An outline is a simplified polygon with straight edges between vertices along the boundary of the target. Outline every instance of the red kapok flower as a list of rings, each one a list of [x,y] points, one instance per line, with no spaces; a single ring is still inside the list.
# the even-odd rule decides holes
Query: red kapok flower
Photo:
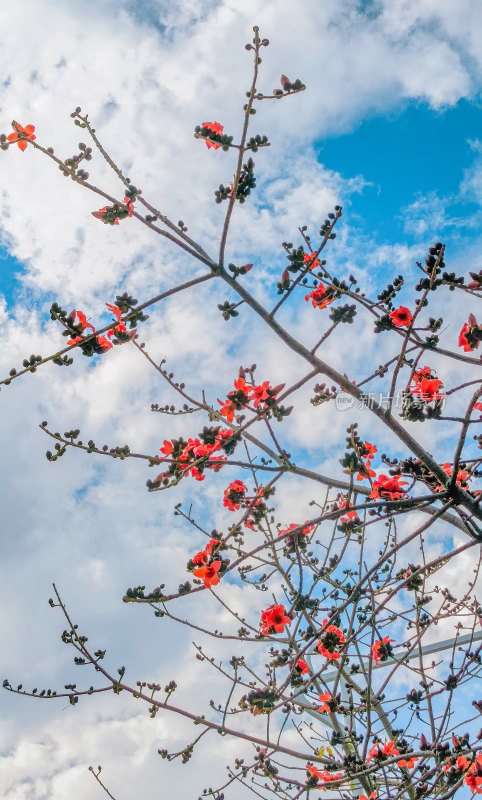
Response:
[[[410,312],[407,308],[400,306],[399,308],[391,312],[390,318],[393,324],[398,327],[401,327],[410,325],[412,321],[412,316]]]
[[[222,563],[220,560],[217,560],[208,566],[203,566],[193,572],[194,576],[203,579],[204,585],[206,588],[210,588],[213,585],[217,585],[220,580],[218,573]]]
[[[410,755],[408,759],[402,759],[397,762],[398,766],[401,767],[405,767],[409,769],[413,769],[415,764],[419,759],[415,757],[411,756]]]
[[[312,306],[320,309],[324,309],[328,304],[332,303],[334,299],[333,292],[324,288],[326,287],[320,284],[317,288],[305,296],[305,301],[309,301],[311,298]]]
[[[125,196],[123,201],[124,203],[127,207],[128,213],[128,217],[132,217],[133,215],[133,202],[131,198],[126,196]]]
[[[292,523],[285,529],[279,531],[278,536],[288,533],[293,530],[300,527],[300,523]],[[315,526],[307,524],[306,527],[302,528],[299,532],[300,534],[305,536],[310,534],[314,530]],[[310,521],[306,520],[305,524]]]
[[[366,441],[364,444],[365,449],[369,451],[361,455],[362,458],[367,459],[372,459],[374,455],[377,451],[377,447],[374,445]]]
[[[359,800],[374,800],[376,799],[378,795],[377,791],[372,791],[368,797],[365,795],[359,795]]]
[[[206,550],[198,552],[192,559],[191,558],[193,564],[197,565],[198,564],[206,565],[208,558],[208,554],[207,550]]]
[[[328,704],[332,699],[329,691],[327,691],[319,695],[319,699],[323,704],[320,708],[316,709],[320,712],[325,713],[330,713],[331,710]]]
[[[245,495],[247,491],[247,488],[242,481],[236,480],[230,484],[224,492],[224,496],[223,505],[232,511],[239,510],[241,502],[245,499]]]
[[[466,352],[472,351],[478,348],[481,337],[482,330],[482,326],[478,325],[477,321],[473,313],[469,314],[467,323],[465,323],[459,335],[458,345],[463,347]]]
[[[277,605],[275,604],[261,612],[261,616],[262,630],[263,634],[268,635],[271,628],[274,628],[276,633],[283,633],[285,625],[291,625],[291,619],[286,614],[284,606],[281,604]]]
[[[423,401],[428,403],[434,400],[439,400],[444,399],[444,394],[439,392],[439,388],[443,386],[443,383],[439,379],[422,377],[418,382],[414,388],[410,389],[411,394],[418,394]]]
[[[395,641],[387,636],[373,644],[372,649],[373,660],[377,666],[380,664],[380,661],[384,661],[388,658],[391,653],[391,649],[390,642]]]
[[[311,777],[317,779],[317,780],[321,780],[325,779],[323,777],[325,773],[323,773],[317,768],[313,765],[307,765],[306,769],[310,774]]]
[[[465,470],[459,469],[457,474],[456,483],[462,488],[467,488],[467,484],[468,478],[470,481],[469,473]],[[450,478],[453,473],[453,467],[448,463],[442,464],[442,468],[446,473]]]
[[[375,499],[379,498],[394,500],[399,499],[407,494],[401,489],[401,485],[406,485],[408,481],[401,481],[400,476],[389,477],[384,475],[380,475],[377,480],[373,482],[373,489],[369,497],[371,499]]]
[[[112,343],[102,335],[98,335],[97,338],[97,342],[100,347],[102,347],[103,351],[105,351],[113,347]]]
[[[390,757],[400,755],[399,751],[395,747],[394,741],[389,741],[384,743],[383,748],[380,743],[376,743],[370,750],[368,754],[367,763],[369,763],[371,759],[375,759],[377,758],[381,759]]]
[[[223,131],[223,125],[217,122],[203,122],[202,125],[203,128],[206,128],[216,134],[221,135]],[[221,146],[219,143],[211,141],[208,139],[205,140],[207,148],[214,148],[216,151]]]
[[[471,764],[464,779],[467,786],[471,789],[472,793],[482,793],[482,754],[479,752],[474,763]]]
[[[17,142],[19,148],[23,151],[25,151],[29,140],[35,141],[36,137],[33,133],[36,127],[30,124],[24,127],[17,123],[14,124],[17,129],[14,133],[12,133],[7,136],[7,140],[11,142]],[[24,135],[25,138],[19,138],[18,132]]]
[[[341,654],[335,649],[340,647],[344,644],[345,640],[343,632],[333,625],[329,625],[328,627],[324,627],[322,636],[318,642],[317,647],[318,651],[325,657],[329,659],[337,659],[341,657]],[[323,626],[327,626],[327,621],[326,618],[323,622]]]
[[[317,257],[315,260],[315,253],[311,252],[312,253],[305,253],[303,257],[304,262],[305,264],[309,264],[310,268],[310,269],[314,269],[320,266],[320,262]]]
[[[482,402],[476,402],[473,407],[474,410],[478,410],[482,411]]]
[[[308,664],[302,659],[298,659],[295,665],[295,666],[301,673],[302,674],[308,674],[310,670]]]

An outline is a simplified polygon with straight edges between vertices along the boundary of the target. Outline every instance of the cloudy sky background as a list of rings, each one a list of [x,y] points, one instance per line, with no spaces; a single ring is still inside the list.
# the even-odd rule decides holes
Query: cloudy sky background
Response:
[[[228,261],[256,263],[245,285],[266,300],[285,266],[281,241],[298,242],[297,226],[307,224],[314,232],[336,202],[345,210],[327,265],[356,275],[372,293],[402,271],[410,284],[428,247],[438,239],[447,243],[446,264],[459,275],[480,269],[482,182],[481,52],[482,8],[476,0],[361,2],[304,1],[295,9],[289,2],[196,2],[26,0],[0,7],[0,130],[10,133],[10,120],[35,124],[38,142],[67,158],[84,138],[68,116],[78,104],[87,111],[104,146],[145,195],[176,222],[181,218],[210,254],[215,254],[226,207],[214,204],[213,189],[232,178],[232,153],[213,152],[192,137],[195,124],[218,119],[236,137],[251,76],[251,56],[243,49],[256,23],[272,44],[264,51],[260,87],[268,93],[279,85],[280,73],[305,81],[308,91],[284,101],[261,103],[251,131],[269,135],[271,147],[255,155],[258,188],[252,200],[236,210],[227,253]],[[176,401],[135,348],[122,347],[90,362],[78,355],[69,371],[50,365],[2,390],[2,479],[0,485],[3,545],[2,675],[28,686],[57,688],[72,680],[90,685],[92,677],[75,671],[67,648],[59,640],[64,621],[47,604],[55,580],[71,612],[95,646],[107,647],[113,668],[129,662],[129,679],[179,680],[186,705],[209,693],[214,676],[193,658],[190,632],[156,620],[143,608],[121,604],[127,585],[184,581],[186,556],[198,550],[203,540],[172,514],[175,502],[191,500],[199,513],[212,500],[209,528],[233,521],[219,508],[226,477],[208,476],[198,498],[193,483],[170,493],[146,494],[144,481],[153,475],[141,462],[120,463],[72,452],[53,465],[43,455],[51,444],[37,426],[44,418],[58,431],[81,427],[83,439],[156,453],[164,438],[199,431],[206,421],[197,416],[170,418],[150,413],[150,404]],[[132,221],[111,228],[89,215],[101,205],[95,196],[62,177],[54,165],[31,147],[23,154],[15,147],[0,153],[0,325],[2,377],[31,353],[53,353],[63,341],[47,314],[52,301],[83,310],[98,328],[108,321],[104,305],[125,290],[143,300],[200,272],[200,268],[175,248]],[[94,800],[102,795],[86,768],[100,762],[114,796],[168,797],[176,785],[193,798],[222,774],[236,743],[226,742],[218,765],[200,754],[187,765],[167,764],[156,755],[158,746],[181,747],[193,731],[170,716],[152,720],[130,700],[108,696],[70,705],[31,701],[2,693],[0,789],[7,800]],[[216,308],[229,294],[210,284],[155,308],[142,334],[154,359],[168,358],[168,365],[194,393],[204,388],[210,401],[228,390],[240,364],[258,363],[259,376],[275,383],[304,373],[292,354],[280,358],[274,338],[259,331],[248,312],[227,325]],[[284,429],[288,446],[304,450],[305,462],[326,472],[338,469],[339,443],[348,419],[311,408],[309,385]],[[361,323],[345,345],[329,340],[326,357],[354,378],[370,352],[375,367],[395,352],[387,337],[375,341]],[[319,316],[300,298],[281,318],[308,342],[319,338]],[[296,484],[279,502],[280,522],[296,522],[318,490]],[[469,310],[460,297],[452,296],[444,344],[452,349]],[[453,430],[417,427],[420,440],[444,461]],[[97,155],[88,167],[92,182],[121,198],[120,184]],[[365,420],[380,449],[400,455],[386,433]],[[232,585],[230,595],[257,615],[259,601]],[[190,606],[195,619],[220,613],[203,598],[203,607]],[[450,381],[465,379],[467,367],[451,364]]]

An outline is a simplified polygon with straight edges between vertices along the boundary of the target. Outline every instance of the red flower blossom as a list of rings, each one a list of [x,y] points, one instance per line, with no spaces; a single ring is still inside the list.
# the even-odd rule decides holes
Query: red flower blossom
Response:
[[[413,769],[415,764],[419,759],[415,757],[409,755],[408,759],[402,759],[397,762],[398,767],[405,767],[409,769]]]
[[[104,213],[108,210],[106,209],[108,208],[104,207],[95,212],[92,212],[92,217],[93,215],[96,219],[100,219],[103,220],[104,218]],[[114,221],[114,224],[118,225],[119,223],[119,219],[117,216]]]
[[[20,138],[18,134],[17,130],[7,136],[7,140],[10,142],[17,142],[19,148],[23,151],[25,151],[29,140],[35,141],[36,137],[33,133],[36,127],[30,124],[29,124],[24,127],[17,123],[16,122],[16,127],[21,134],[22,132],[25,138]]]
[[[378,795],[377,791],[373,791],[368,797],[365,795],[359,795],[359,800],[374,800],[376,799]]]
[[[310,265],[310,269],[314,269],[318,267],[320,267],[320,262],[317,257],[316,259],[312,261],[312,259],[314,259],[315,254],[311,252],[312,253],[305,253],[303,257],[304,263]]]
[[[97,338],[97,342],[102,348],[105,351],[113,347],[112,343],[102,335],[98,335]]]
[[[280,530],[278,536],[288,533],[293,530],[300,527],[300,523],[293,523],[288,526],[288,529]],[[315,526],[307,524],[308,525],[299,532],[300,534],[305,536],[310,534],[314,530]],[[306,520],[305,524],[310,521]]]
[[[76,324],[75,319],[76,315],[78,320],[77,324],[81,326],[82,332],[87,328],[91,328],[92,332],[95,333],[95,329],[92,324],[87,322],[87,318],[83,312],[73,310],[70,315],[70,319],[72,320],[72,324]],[[67,345],[72,345],[82,341],[82,337],[77,336],[67,341]]]
[[[327,305],[333,302],[334,298],[333,293],[326,289],[323,285],[319,285],[317,288],[305,296],[305,301],[309,301],[311,298],[312,306],[320,309],[324,309]]]
[[[216,134],[222,135],[223,129],[223,125],[217,122],[203,122],[202,125],[203,128],[206,128]],[[219,143],[211,141],[208,139],[205,140],[207,148],[214,148],[216,151],[221,146]]]
[[[193,572],[194,576],[203,579],[204,585],[206,588],[210,588],[213,585],[217,585],[220,580],[218,573],[222,563],[222,562],[218,560],[213,562],[208,566],[203,566]]]
[[[306,769],[310,774],[310,776],[318,780],[324,780],[323,775],[326,773],[322,773],[319,769],[314,766],[310,765],[307,765]]]
[[[412,321],[412,316],[410,312],[407,308],[400,306],[399,308],[391,312],[390,318],[393,324],[398,327],[401,327],[410,325]]]
[[[349,520],[354,519],[358,517],[357,511],[347,511],[346,517],[342,517],[341,520],[342,522],[346,522]],[[342,495],[341,499],[338,504],[338,508],[340,509],[346,508],[346,503],[347,499],[346,496]],[[351,500],[348,505],[352,506]]]
[[[340,780],[344,777],[343,773],[333,773],[326,771],[321,772],[316,766],[307,765],[306,769],[310,774],[311,777],[324,782],[325,783]],[[322,788],[325,790],[325,787]]]
[[[473,407],[475,409],[473,410],[478,410],[482,411],[482,402],[476,402]]]
[[[198,552],[192,559],[191,558],[193,564],[200,564],[205,565],[207,562],[208,558],[208,554],[207,550],[206,550]]]
[[[400,476],[389,477],[381,474],[373,484],[373,489],[369,497],[371,499],[375,499],[379,498],[392,500],[399,499],[407,494],[401,489],[401,485],[406,485],[408,481],[401,481]]]
[[[262,633],[268,636],[270,629],[274,628],[276,633],[283,633],[285,625],[291,625],[291,619],[286,614],[284,606],[281,604],[277,605],[275,604],[261,612]]]
[[[245,499],[245,495],[247,491],[247,488],[242,481],[236,480],[230,484],[224,492],[224,496],[223,505],[232,511],[239,510],[241,502]]]
[[[430,402],[434,400],[439,400],[444,399],[444,394],[438,391],[443,385],[442,381],[435,378],[431,379],[423,377],[416,385],[415,388],[410,389],[411,394],[419,394],[421,399],[425,402]]]
[[[173,451],[174,448],[172,442],[167,440],[164,440],[163,444],[163,448],[162,446],[159,451],[163,453],[165,457],[169,456]]]
[[[457,474],[456,483],[462,488],[467,488],[467,481],[470,480],[469,473],[465,470],[459,469]],[[453,467],[448,463],[442,464],[442,468],[446,473],[450,478],[453,473]]]
[[[123,201],[124,203],[127,207],[128,213],[128,217],[132,217],[133,215],[133,202],[131,198],[126,196],[125,196]]]
[[[391,649],[389,643],[395,641],[387,636],[373,644],[372,649],[373,660],[378,667],[380,661],[385,661],[390,653]]]
[[[331,710],[328,704],[332,698],[329,691],[327,691],[319,695],[319,699],[323,704],[320,708],[316,709],[320,712],[325,713],[330,713]]]
[[[219,412],[224,416],[225,416],[228,422],[232,422],[236,411],[245,408],[252,390],[251,386],[246,385],[244,378],[238,378],[234,383],[235,392],[229,392],[226,401],[221,401],[218,397],[218,402],[222,407]]]
[[[394,741],[389,741],[384,743],[383,747],[381,747],[381,743],[376,743],[370,750],[368,754],[367,763],[369,763],[371,759],[381,758],[390,758],[391,756],[395,756],[400,755],[399,751],[395,747]]]
[[[272,395],[268,394],[267,390],[270,386],[269,381],[264,381],[261,385],[253,387],[251,399],[254,399],[254,407],[257,409],[261,402],[265,400]]]
[[[367,459],[372,459],[374,455],[377,451],[377,447],[366,441],[364,444],[365,449],[369,452],[366,453],[361,455],[362,458]]]
[[[356,477],[356,480],[359,481],[363,480],[369,477],[374,477],[377,473],[371,469],[371,461],[367,460],[365,464],[359,471]]]
[[[482,793],[482,753],[478,752],[476,759],[469,767],[466,775],[464,781],[473,793]]]
[[[117,319],[118,324],[113,328],[108,331],[107,335],[110,339],[117,332],[126,332],[127,330],[125,324],[121,322],[121,318],[122,314],[121,310],[117,306],[107,303],[106,302],[106,306]]]
[[[332,624],[327,627],[323,627],[322,636],[318,642],[317,647],[318,651],[325,657],[328,659],[339,659],[342,655],[335,649],[341,647],[345,641],[344,633]],[[326,618],[323,622],[323,626],[327,626],[327,621]]]
[[[478,349],[479,343],[479,337],[475,338],[471,336],[467,338],[467,334],[477,330],[479,333],[481,330],[481,326],[479,326],[474,315],[470,314],[468,318],[468,322],[464,324],[463,328],[460,332],[458,342],[459,346],[463,347],[465,352],[472,351]]]
[[[302,659],[298,659],[295,665],[295,666],[301,673],[302,674],[309,674],[309,667],[307,663]]]

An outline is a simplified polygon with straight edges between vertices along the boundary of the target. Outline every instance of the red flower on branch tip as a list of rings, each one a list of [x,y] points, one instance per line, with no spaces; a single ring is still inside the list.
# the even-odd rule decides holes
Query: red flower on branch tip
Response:
[[[202,125],[203,128],[206,128],[216,134],[221,135],[223,132],[223,126],[218,122],[203,122]],[[216,151],[221,146],[219,143],[207,139],[205,140],[207,148],[214,148]]]
[[[306,526],[297,532],[301,534],[301,535],[306,536],[310,534],[314,529],[316,525],[308,525],[309,521],[307,520],[305,522]],[[288,533],[295,529],[300,528],[300,523],[292,523],[285,529],[279,531],[278,536]]]
[[[478,410],[482,411],[482,402],[476,402],[473,407],[475,409],[473,410]]]
[[[398,761],[397,764],[400,767],[404,767],[408,769],[413,769],[415,765],[415,764],[419,759],[415,757],[409,755],[408,759],[404,759],[404,758]]]
[[[174,448],[172,442],[167,440],[164,440],[163,445],[160,449],[161,450],[159,451],[163,453],[165,457],[169,456],[173,451]]]
[[[107,209],[104,205],[104,207],[95,212],[91,212],[93,217],[94,216],[97,220],[98,219],[104,220],[104,214],[107,210]],[[119,223],[119,219],[120,218],[116,217],[114,223],[114,224],[118,225]]]
[[[203,566],[193,572],[194,576],[203,579],[204,586],[208,588],[219,583],[220,579],[218,572],[222,565],[221,561],[217,560],[212,562],[209,566]]]
[[[317,645],[318,650],[326,659],[335,660],[341,658],[341,653],[335,648],[340,648],[345,642],[345,638],[343,632],[333,624],[323,628],[322,635]],[[326,618],[323,622],[323,626],[327,626],[327,621]]]
[[[395,641],[387,636],[380,640],[379,640],[373,644],[372,649],[373,660],[377,666],[380,664],[380,661],[385,661],[390,654],[391,650],[390,643]]]
[[[124,203],[127,207],[128,213],[128,217],[132,217],[133,215],[133,200],[129,197],[125,196],[123,200]]]
[[[362,458],[367,459],[372,459],[374,455],[377,451],[377,447],[374,445],[366,441],[364,444],[365,449],[369,451],[361,455]]]
[[[107,307],[117,319],[118,323],[115,327],[111,329],[107,332],[107,335],[110,339],[115,333],[122,332],[128,331],[125,325],[121,320],[122,312],[117,306],[107,303],[106,304]]]
[[[17,142],[19,149],[25,151],[29,140],[33,141],[37,138],[34,134],[35,126],[30,124],[29,124],[24,127],[17,123],[16,122],[14,126],[17,130],[7,136],[7,140],[10,142]],[[19,138],[19,131],[26,138]]]
[[[315,258],[315,253],[311,252],[312,253],[305,253],[303,257],[304,262],[307,266],[309,263],[310,269],[314,269],[318,267],[320,267],[320,262],[318,258]]]
[[[458,342],[459,346],[463,348],[465,352],[473,351],[478,349],[480,338],[481,340],[482,326],[478,325],[477,320],[473,314],[469,314],[467,323],[465,323],[460,333]]]
[[[395,741],[389,741],[384,743],[382,748],[381,743],[376,743],[370,750],[368,754],[367,763],[368,763],[373,759],[385,759],[394,756],[400,755],[399,751],[395,747]]]
[[[470,480],[469,472],[466,470],[459,469],[456,480],[456,484],[462,488],[467,488],[467,481]],[[451,477],[453,473],[453,467],[448,463],[442,464],[442,468],[449,477]],[[441,491],[443,487],[438,487],[436,491]]]
[[[411,394],[418,394],[423,401],[428,403],[434,400],[444,400],[444,394],[438,391],[443,385],[441,380],[433,378],[432,379],[424,377],[414,386],[416,387],[410,389]]]
[[[412,316],[409,310],[405,307],[400,306],[399,308],[391,312],[389,316],[393,324],[398,327],[401,327],[410,325],[412,321]]]
[[[97,338],[97,342],[102,348],[105,351],[113,347],[112,343],[102,335],[98,335]]]
[[[333,773],[326,771],[321,771],[316,767],[308,764],[306,768],[310,775],[310,776],[316,780],[320,780],[326,783],[333,781],[341,780],[344,776],[343,773]],[[322,788],[325,790],[325,787]]]
[[[377,791],[372,791],[368,797],[365,795],[359,795],[359,800],[376,800],[376,799],[378,795]]]
[[[305,301],[309,301],[311,298],[312,306],[320,309],[324,309],[328,305],[333,302],[334,298],[332,295],[324,286],[320,285],[314,290],[305,296]]]
[[[230,484],[224,492],[224,496],[223,505],[231,511],[239,510],[241,502],[245,499],[245,495],[247,491],[247,488],[243,482],[238,479]]]
[[[69,316],[73,324],[75,324],[75,319],[77,315],[78,322],[77,324],[81,326],[82,332],[87,328],[91,328],[92,332],[95,333],[95,329],[93,325],[87,322],[86,315],[82,312],[74,309]],[[72,345],[82,341],[82,336],[77,336],[67,341],[67,345]]]
[[[319,712],[326,713],[330,713],[331,711],[330,707],[328,704],[332,699],[329,691],[325,691],[324,693],[319,695],[319,700],[322,701],[323,705],[317,709]]]
[[[282,604],[277,605],[275,604],[261,612],[262,633],[268,635],[271,628],[277,633],[283,633],[285,625],[291,625],[291,618],[286,615],[285,609]]]
[[[302,674],[309,674],[309,667],[307,663],[302,659],[298,659],[295,665],[295,666],[301,673]]]
[[[378,498],[394,500],[404,497],[407,494],[401,488],[402,485],[406,485],[408,481],[401,481],[400,476],[389,477],[382,474],[373,483],[373,489],[369,497],[371,499],[378,499]]]
[[[204,565],[207,563],[209,554],[208,554],[207,550],[206,550],[198,552],[192,559],[191,558],[193,564],[195,565],[199,564]]]

